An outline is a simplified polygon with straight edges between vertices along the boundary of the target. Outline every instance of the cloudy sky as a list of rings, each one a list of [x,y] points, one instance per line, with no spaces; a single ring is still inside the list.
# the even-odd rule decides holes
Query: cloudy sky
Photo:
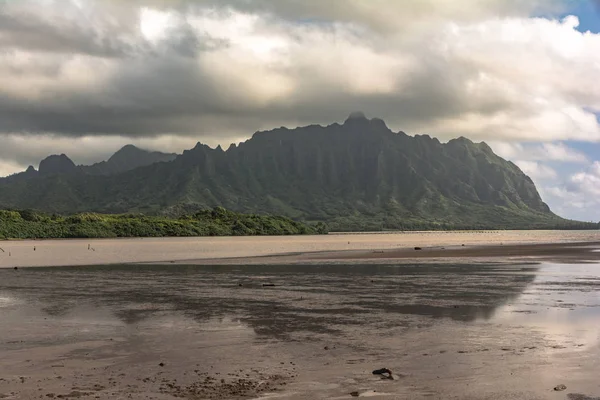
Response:
[[[554,211],[569,218],[600,221],[600,0],[109,0],[0,0],[0,177],[21,170],[52,153],[67,153],[77,164],[101,161],[125,144],[132,143],[145,148],[179,152],[199,141],[213,146],[242,141],[259,129],[343,121],[352,110],[363,110],[368,116],[384,118],[391,128],[412,134],[427,133],[445,140],[462,135],[477,141],[487,141],[497,153],[517,163],[537,184],[542,195]]]

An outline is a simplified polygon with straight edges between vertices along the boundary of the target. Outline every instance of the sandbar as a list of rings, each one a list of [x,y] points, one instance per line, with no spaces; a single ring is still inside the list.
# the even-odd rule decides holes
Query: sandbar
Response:
[[[197,264],[220,263],[308,263],[352,261],[383,263],[397,261],[419,260],[421,261],[465,258],[474,261],[479,258],[510,258],[514,256],[543,258],[550,255],[558,259],[561,252],[573,258],[576,251],[594,260],[595,255],[581,244],[588,243],[592,246],[600,242],[600,231],[466,231],[462,232],[403,232],[381,233],[335,234],[315,236],[237,237],[106,239],[11,241],[0,242],[0,268],[62,266],[79,266],[142,263],[176,263]],[[575,243],[576,250],[562,244]],[[417,253],[414,247],[421,247],[421,251]]]

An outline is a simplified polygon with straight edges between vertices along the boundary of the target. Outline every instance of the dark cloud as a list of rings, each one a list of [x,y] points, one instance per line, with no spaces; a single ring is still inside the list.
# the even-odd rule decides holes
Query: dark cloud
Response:
[[[121,35],[134,33],[121,25],[115,26],[110,26],[93,21],[62,18],[57,20],[53,18],[46,18],[32,11],[8,12],[6,3],[0,6],[0,48],[9,49],[24,49],[52,53],[81,53],[103,57],[119,57],[136,52],[139,44],[133,45],[125,40]]]
[[[224,88],[196,64],[196,60],[182,57],[177,58],[152,55],[129,60],[118,68],[102,86],[84,91],[59,86],[45,92],[35,100],[11,97],[0,94],[0,132],[58,132],[64,135],[79,136],[94,134],[141,136],[159,135],[164,133],[197,134],[203,129],[202,120],[243,112],[249,103],[244,104],[239,97],[228,95],[228,90]]]
[[[134,57],[141,54],[152,55],[163,53],[171,53],[182,56],[195,57],[199,52],[226,46],[226,42],[199,35],[187,24],[183,22],[171,28],[168,37],[160,46],[153,46],[140,35],[137,17],[120,18],[119,22],[109,21],[107,15],[103,13],[90,19],[82,16],[78,18],[51,18],[36,14],[30,10],[26,12],[7,12],[0,8],[0,49],[11,50],[18,49],[43,53],[82,54],[104,58],[121,58]]]
[[[304,62],[302,68],[294,64],[283,67],[248,68],[247,53],[234,54],[225,61],[212,61],[209,52],[228,49],[228,37],[215,37],[184,20],[169,28],[168,35],[160,41],[152,44],[132,29],[124,27],[113,34],[107,31],[109,23],[100,18],[93,27],[71,19],[56,20],[44,15],[36,15],[29,11],[0,14],[0,41],[9,47],[33,52],[56,53],[14,66],[8,63],[3,67],[14,76],[33,77],[34,83],[39,78],[63,83],[45,85],[33,96],[0,91],[0,132],[26,132],[57,133],[67,136],[103,135],[150,136],[168,133],[187,135],[217,136],[243,132],[250,134],[256,130],[292,123],[326,123],[343,120],[350,110],[363,109],[371,115],[384,116],[407,124],[457,113],[465,102],[460,86],[467,77],[464,72],[448,74],[446,62],[438,57],[426,60],[424,67],[416,71],[399,93],[352,93],[346,86],[332,85],[327,76],[319,78],[310,67],[310,60]],[[278,73],[277,69],[294,81],[295,88],[289,95],[266,104],[254,91],[261,92],[261,83],[253,86],[250,82],[265,79],[261,74]],[[75,74],[97,75],[100,85],[90,83],[84,87],[72,83],[77,79],[65,75],[65,65],[72,56],[84,56],[85,64],[77,67]],[[108,58],[111,65],[109,73],[101,73],[102,58]],[[304,6],[300,3],[288,2],[291,11]],[[25,93],[31,90],[24,79],[22,88]],[[303,40],[290,33],[289,41]],[[220,73],[221,63],[223,68],[232,68],[228,73]],[[259,2],[257,7],[266,6],[270,2]],[[247,7],[240,3],[232,2],[232,6]]]
[[[351,110],[362,110],[370,115],[384,118],[392,128],[420,133],[432,127],[443,134],[461,134],[462,126],[442,126],[444,120],[472,116],[481,119],[514,112],[530,102],[526,92],[510,93],[503,86],[511,74],[524,81],[515,85],[527,85],[531,78],[511,65],[487,65],[476,57],[495,36],[482,37],[477,29],[452,39],[448,24],[432,25],[427,32],[415,27],[414,36],[393,35],[383,38],[380,33],[334,23],[315,26],[314,21],[353,22],[368,25],[399,14],[405,30],[414,20],[427,21],[450,16],[458,21],[490,15],[516,15],[551,1],[535,1],[524,7],[520,1],[479,1],[433,6],[435,2],[382,0],[383,10],[358,0],[252,1],[107,1],[57,2],[45,7],[27,0],[0,4],[0,46],[9,49],[0,55],[0,133],[56,134],[72,137],[96,135],[143,137],[171,134],[213,139],[243,135],[277,126],[342,121]],[[145,37],[140,19],[142,6],[163,6],[167,12],[168,26],[151,26],[158,33],[153,37]],[[502,125],[497,123],[495,129],[483,134],[497,135]],[[510,51],[501,48],[501,57],[511,57]],[[496,85],[487,89],[485,77]],[[549,60],[551,66],[569,66]]]
[[[458,86],[461,82],[440,74],[437,69],[425,69],[416,74],[401,94],[353,94],[341,88],[322,91],[323,86],[307,77],[298,77],[300,88],[289,97],[263,108],[257,107],[251,94],[240,93],[239,87],[226,87],[235,83],[216,79],[209,73],[198,68],[194,59],[168,59],[151,57],[130,61],[97,91],[80,93],[59,88],[34,102],[0,95],[0,130],[7,132],[59,132],[64,135],[81,136],[93,134],[139,136],[149,136],[167,133],[190,135],[218,135],[234,131],[251,133],[259,129],[265,129],[292,121],[305,124],[317,122],[326,123],[343,120],[350,110],[361,109],[373,116],[384,116],[390,122],[412,126],[424,121],[453,115],[465,107],[468,100]]]

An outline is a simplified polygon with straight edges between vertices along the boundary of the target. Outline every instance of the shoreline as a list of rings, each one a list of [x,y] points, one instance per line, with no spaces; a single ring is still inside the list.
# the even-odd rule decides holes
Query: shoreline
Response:
[[[492,231],[484,233],[464,232],[441,232],[381,234],[343,234],[288,236],[193,237],[158,238],[29,240],[0,242],[0,268],[154,264],[208,265],[235,264],[300,264],[359,263],[374,264],[452,262],[456,263],[546,261],[579,262],[600,260],[600,252],[592,251],[600,246],[600,232],[580,231]]]
[[[600,233],[600,229],[493,229],[463,229],[459,230],[395,230],[373,231],[332,231],[321,234],[267,234],[245,235],[213,235],[151,236],[91,237],[50,237],[28,238],[12,238],[0,237],[0,243],[4,243],[30,241],[75,241],[98,240],[120,240],[153,239],[188,239],[211,238],[250,238],[273,237],[340,236],[379,235],[429,235],[476,234],[480,235],[509,233],[514,232],[528,233],[535,232],[539,233],[552,232],[557,233],[566,232],[580,232],[585,233],[596,232]]]
[[[248,264],[252,265],[261,264],[267,265],[280,264],[288,264],[293,265],[304,264],[333,263],[337,264],[348,263],[388,264],[395,263],[447,263],[451,262],[482,263],[510,263],[519,262],[537,263],[546,261],[560,263],[579,263],[600,261],[600,241],[582,241],[584,242],[510,244],[506,245],[502,244],[473,246],[440,246],[416,249],[412,248],[403,248],[379,250],[369,250],[327,251],[296,253],[278,254],[250,257],[239,257],[179,260],[167,263],[161,262],[146,262],[133,264],[160,265],[170,264],[191,265],[237,265]]]

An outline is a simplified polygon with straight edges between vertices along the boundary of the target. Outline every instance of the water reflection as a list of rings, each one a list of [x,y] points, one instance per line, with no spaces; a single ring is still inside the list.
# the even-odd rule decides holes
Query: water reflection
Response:
[[[518,302],[500,307],[495,311],[494,317],[497,321],[528,326],[542,327],[545,333],[554,338],[569,337],[581,351],[591,346],[597,345],[600,339],[600,332],[598,328],[600,324],[600,265],[594,264],[557,264],[545,263],[540,265],[540,270],[536,275],[534,282],[519,297]]]
[[[535,279],[540,266],[448,265],[382,266],[364,265],[287,266],[113,266],[45,268],[0,271],[0,298],[17,298],[32,307],[37,307],[49,317],[63,318],[83,307],[87,315],[106,308],[125,325],[134,325],[171,314],[182,315],[199,323],[234,315],[253,328],[257,334],[272,337],[285,337],[295,332],[336,333],[342,326],[372,324],[382,326],[410,325],[410,316],[445,318],[466,322],[491,318],[497,308],[515,300]]]

